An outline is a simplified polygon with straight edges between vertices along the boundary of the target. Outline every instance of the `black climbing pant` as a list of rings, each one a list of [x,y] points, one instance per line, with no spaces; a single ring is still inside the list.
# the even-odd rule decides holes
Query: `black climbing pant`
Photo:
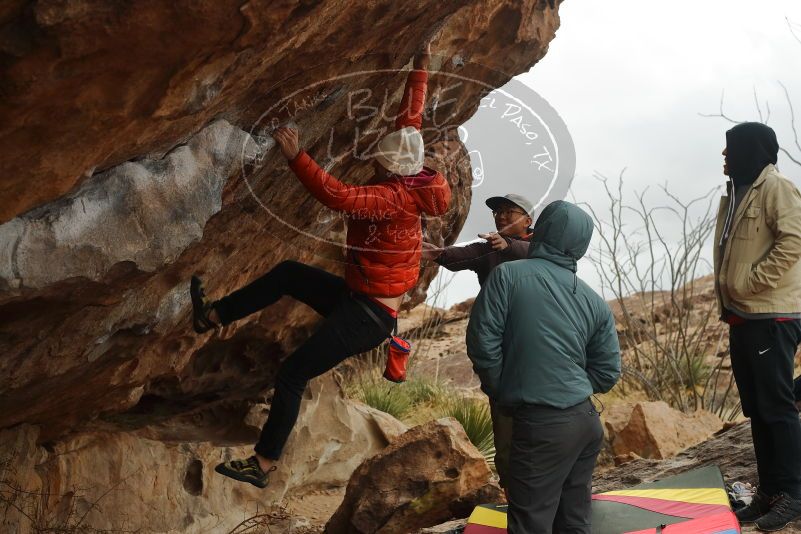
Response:
[[[751,430],[757,464],[760,488],[769,495],[782,491],[797,499],[801,498],[801,423],[794,403],[793,384],[794,357],[801,338],[801,320],[784,321],[766,320],[750,320],[730,328],[730,348],[732,369],[739,392],[744,415],[751,419]]]
[[[311,337],[283,361],[279,369],[268,419],[263,428],[255,450],[260,456],[275,460],[279,458],[298,417],[302,395],[309,380],[325,373],[347,358],[374,348],[388,337],[396,321],[384,308],[368,297],[350,291],[342,278],[317,268],[293,261],[284,261],[255,281],[214,303],[215,308],[224,325],[267,307],[287,295],[310,306],[325,318]],[[383,324],[379,324],[367,313],[362,304],[366,304]]]
[[[514,408],[508,489],[509,498],[508,517],[508,533],[513,534],[591,534],[591,477],[604,437],[599,415],[589,400],[575,406],[564,409],[535,405],[527,405]]]

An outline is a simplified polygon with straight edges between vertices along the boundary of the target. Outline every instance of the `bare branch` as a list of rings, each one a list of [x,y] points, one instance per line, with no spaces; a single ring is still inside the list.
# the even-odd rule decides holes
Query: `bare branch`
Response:
[[[711,114],[699,113],[700,116],[710,118],[721,118],[733,124],[740,124],[745,121],[738,121],[727,116],[724,111],[724,100],[725,90],[721,90],[721,97],[719,107],[719,112],[716,114]]]
[[[790,32],[793,38],[801,45],[801,36],[798,34],[801,33],[801,29],[799,29],[799,25],[792,23],[789,17],[785,17]]]
[[[779,150],[783,153],[794,163],[800,166],[801,166],[801,160],[797,159],[791,154],[783,147],[780,147]]]
[[[627,380],[635,380],[634,387],[640,388],[652,399],[661,399],[682,410],[695,409],[708,403],[706,386],[710,377],[704,358],[709,345],[708,332],[714,321],[714,306],[696,307],[694,303],[699,291],[696,278],[711,271],[711,266],[702,256],[714,227],[714,203],[717,187],[696,198],[686,202],[663,186],[661,190],[669,202],[655,207],[648,202],[648,189],[634,193],[635,202],[629,205],[624,197],[623,172],[616,184],[598,172],[594,176],[602,185],[609,201],[609,212],[602,218],[593,206],[587,206],[600,237],[587,258],[593,263],[605,290],[610,290],[618,309]],[[665,232],[677,228],[681,231],[676,240]]]
[[[755,107],[757,111],[759,119],[760,122],[765,123],[765,120],[764,120],[762,111],[760,106],[756,89],[755,85],[753,88],[753,95],[754,99]]]
[[[788,107],[790,114],[790,123],[794,138],[794,143],[797,150],[801,153],[801,143],[799,143],[799,138],[796,126],[796,122],[795,118],[794,109],[788,90],[786,86],[782,81],[778,81],[779,85],[782,87]],[[801,165],[799,162],[793,159],[794,162]],[[789,156],[786,151],[784,152]]]
[[[780,80],[778,83],[782,88],[790,113],[790,126],[793,132],[795,150],[799,153],[793,155],[785,146],[778,149],[791,161],[796,165],[801,166],[801,144],[797,130],[793,106],[787,87]],[[771,117],[771,109],[769,100],[765,100],[764,109],[760,103],[758,93],[755,86],[753,89],[753,96],[755,109],[760,122],[767,124]],[[720,118],[732,124],[740,124],[745,121],[739,121],[727,115],[724,109],[724,103],[725,91],[722,90],[718,113],[713,114],[705,113],[699,113],[700,116],[708,118]],[[801,45],[801,26],[795,24],[787,17],[785,17],[788,28],[793,38]]]

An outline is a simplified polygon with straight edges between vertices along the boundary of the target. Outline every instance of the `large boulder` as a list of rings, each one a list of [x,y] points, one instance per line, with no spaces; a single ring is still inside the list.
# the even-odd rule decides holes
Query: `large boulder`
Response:
[[[502,492],[498,486],[490,481],[492,474],[486,461],[470,442],[461,426],[454,418],[444,418],[414,428],[404,434],[375,456],[367,460],[355,471],[348,484],[344,501],[326,526],[326,534],[375,533],[388,534],[413,532],[418,529],[439,524],[453,518],[467,517],[476,505],[483,502],[495,502],[502,499]]]
[[[657,459],[668,458],[689,447],[706,440],[722,428],[723,423],[715,414],[702,410],[687,414],[674,409],[662,401],[633,403],[622,403],[611,406],[605,417],[605,424],[608,438],[614,455],[618,458],[626,458],[637,457]]]

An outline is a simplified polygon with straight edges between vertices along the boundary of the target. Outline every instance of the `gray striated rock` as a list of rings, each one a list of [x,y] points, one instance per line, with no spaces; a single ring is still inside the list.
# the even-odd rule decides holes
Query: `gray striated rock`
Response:
[[[210,217],[221,210],[223,187],[228,179],[259,154],[260,148],[248,133],[220,119],[200,131],[185,144],[177,147],[163,157],[126,162],[96,175],[68,195],[52,203],[30,211],[0,226],[0,283],[13,288],[37,288],[73,277],[100,280],[115,263],[130,261],[141,271],[153,271],[172,261],[191,244],[202,238],[203,228]]]

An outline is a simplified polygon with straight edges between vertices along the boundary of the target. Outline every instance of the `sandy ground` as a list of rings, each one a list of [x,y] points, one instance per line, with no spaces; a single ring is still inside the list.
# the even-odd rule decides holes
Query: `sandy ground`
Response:
[[[312,527],[318,527],[322,532],[322,528],[343,500],[345,492],[345,488],[337,488],[335,489],[315,492],[299,498],[293,498],[287,505],[287,510],[291,513],[308,519]]]

